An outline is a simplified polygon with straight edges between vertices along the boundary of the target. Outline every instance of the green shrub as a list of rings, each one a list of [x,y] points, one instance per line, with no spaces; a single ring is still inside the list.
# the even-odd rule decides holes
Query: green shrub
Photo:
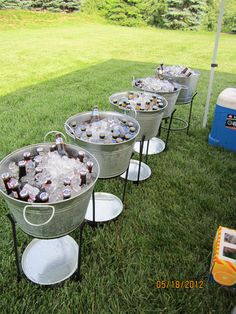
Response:
[[[188,29],[195,30],[200,27],[203,15],[206,9],[206,4],[205,0],[167,0],[167,11],[164,16],[164,26],[171,29]]]
[[[0,0],[0,9],[18,8],[29,9],[35,9],[48,10],[56,12],[60,12],[63,11],[68,12],[79,11],[80,9],[80,0]]]

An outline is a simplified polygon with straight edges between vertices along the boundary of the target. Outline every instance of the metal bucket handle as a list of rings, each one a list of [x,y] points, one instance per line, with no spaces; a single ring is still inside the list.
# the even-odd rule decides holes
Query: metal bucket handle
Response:
[[[62,135],[65,141],[67,141],[67,137],[64,135],[65,134],[59,131],[50,131],[47,133],[46,134],[44,137],[44,142],[46,142],[46,137],[47,139],[48,135],[53,134],[58,134],[58,133]]]
[[[26,205],[23,210],[23,217],[27,224],[31,225],[29,226],[38,227],[43,226],[47,224],[53,219],[55,212],[55,207],[51,205]],[[26,209],[28,208],[50,208],[52,209],[52,213],[49,219],[43,223],[39,224],[36,224],[32,223],[27,219],[26,214]]]
[[[65,122],[64,124],[70,131],[74,137],[75,140],[76,138],[76,137],[73,129],[70,125]]]
[[[181,90],[188,90],[190,88],[188,86],[179,84],[181,86]]]

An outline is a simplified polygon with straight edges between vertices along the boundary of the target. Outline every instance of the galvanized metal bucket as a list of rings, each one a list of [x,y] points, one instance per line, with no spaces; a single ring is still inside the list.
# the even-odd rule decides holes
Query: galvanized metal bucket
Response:
[[[164,79],[166,79],[179,84],[183,85],[187,87],[187,89],[181,89],[181,90],[177,99],[177,103],[187,103],[191,101],[193,95],[196,90],[197,85],[199,77],[200,77],[200,72],[198,72],[194,70],[194,72],[191,76],[187,77],[179,76],[172,76],[164,74],[163,75]]]
[[[138,122],[132,117],[126,116],[127,120],[133,122],[134,126],[137,131],[136,136],[127,141],[121,143],[107,144],[93,143],[84,141],[77,137],[75,135],[71,126],[71,122],[75,121],[79,124],[83,123],[91,118],[91,112],[84,112],[71,117],[65,122],[65,128],[66,132],[74,143],[86,149],[95,156],[99,163],[100,167],[100,173],[99,178],[109,178],[113,177],[118,176],[124,172],[128,167],[130,159],[132,154],[135,141],[136,137],[140,131],[140,127]],[[104,111],[99,113],[101,118],[114,117],[122,119],[125,116],[117,112],[112,112]]]
[[[32,204],[12,198],[0,189],[1,195],[6,202],[12,215],[19,226],[24,232],[36,238],[49,239],[63,236],[69,233],[78,227],[83,222],[91,195],[95,184],[99,175],[99,165],[97,161],[87,150],[86,153],[93,162],[94,164],[94,174],[96,174],[95,180],[80,194],[69,199],[60,201],[54,203],[40,204]],[[7,172],[9,163],[18,161],[22,156],[24,152],[31,152],[31,154],[36,154],[36,147],[48,147],[54,143],[41,143],[32,145],[19,149],[4,158],[0,163],[0,173]],[[66,150],[71,156],[76,155],[81,148],[66,143]]]
[[[146,89],[142,89],[138,87],[135,85],[136,81],[141,80],[143,79],[141,78],[135,78],[137,79],[133,79],[132,84],[136,89],[160,95],[166,99],[168,104],[164,111],[163,118],[167,118],[171,116],[171,115],[174,110],[176,103],[177,100],[181,90],[187,90],[187,87],[174,82],[173,83],[176,89],[175,91],[170,92],[160,91],[154,92],[150,90]]]
[[[161,97],[162,101],[163,102],[165,106],[162,108],[157,109],[159,110],[149,111],[135,111],[136,113],[136,120],[139,122],[140,126],[140,131],[136,139],[136,141],[140,141],[144,135],[146,140],[148,140],[156,136],[157,134],[163,117],[164,111],[168,104],[165,98],[157,94],[156,95],[157,97]],[[110,96],[109,99],[111,105],[113,109],[119,112],[131,115],[133,114],[133,111],[129,109],[121,108],[117,105],[114,104],[113,100],[116,99],[119,101],[122,97],[128,97],[128,93],[131,92],[135,94],[138,91],[127,91],[129,92],[124,92],[116,93]],[[146,93],[146,94],[151,96],[154,94],[152,93]]]

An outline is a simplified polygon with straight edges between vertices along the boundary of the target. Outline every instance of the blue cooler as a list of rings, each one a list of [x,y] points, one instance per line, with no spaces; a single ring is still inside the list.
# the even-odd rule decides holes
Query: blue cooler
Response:
[[[223,147],[229,150],[236,152],[236,88],[228,88],[223,91],[219,95],[215,109],[214,119],[211,131],[209,135],[208,141],[210,145],[219,146]]]

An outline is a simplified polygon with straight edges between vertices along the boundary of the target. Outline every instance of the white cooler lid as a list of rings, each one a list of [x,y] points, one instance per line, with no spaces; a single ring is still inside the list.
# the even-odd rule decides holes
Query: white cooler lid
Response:
[[[217,104],[223,107],[231,108],[236,110],[236,88],[226,88],[226,89],[222,91],[218,97],[217,102]]]

